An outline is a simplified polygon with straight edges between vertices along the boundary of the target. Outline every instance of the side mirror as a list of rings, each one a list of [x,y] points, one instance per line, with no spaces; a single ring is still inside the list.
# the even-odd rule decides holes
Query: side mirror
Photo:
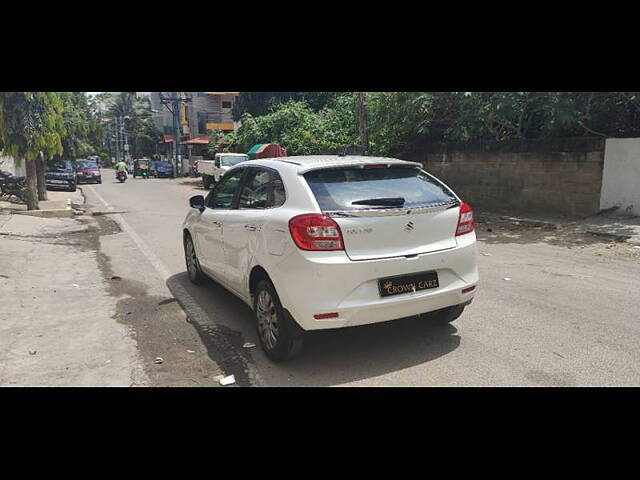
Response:
[[[203,196],[201,195],[195,195],[197,196],[192,196],[189,200],[190,207],[200,209],[198,210],[203,211],[205,207],[205,201]]]

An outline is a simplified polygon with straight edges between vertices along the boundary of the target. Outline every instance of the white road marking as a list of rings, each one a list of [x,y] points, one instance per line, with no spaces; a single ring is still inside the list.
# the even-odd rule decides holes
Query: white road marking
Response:
[[[140,250],[150,262],[165,283],[171,275],[169,271],[166,267],[155,255],[144,241],[125,220],[120,213],[112,215],[121,226],[129,235]],[[91,190],[102,203],[108,208],[110,207],[107,201],[100,195],[96,191],[92,186],[88,186]]]

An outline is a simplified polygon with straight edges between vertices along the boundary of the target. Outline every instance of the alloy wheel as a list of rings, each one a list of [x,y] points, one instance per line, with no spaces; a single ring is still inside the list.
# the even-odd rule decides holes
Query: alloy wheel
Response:
[[[271,295],[265,290],[261,290],[258,296],[257,303],[257,310],[258,328],[261,339],[266,347],[270,350],[274,348],[278,340],[278,326],[276,309]]]
[[[189,274],[192,279],[196,277],[197,273],[197,260],[195,251],[192,240],[188,237],[186,244],[186,261]]]

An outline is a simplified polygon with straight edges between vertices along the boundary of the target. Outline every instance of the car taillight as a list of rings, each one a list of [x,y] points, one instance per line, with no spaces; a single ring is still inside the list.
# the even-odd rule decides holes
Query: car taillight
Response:
[[[474,230],[473,213],[472,209],[470,205],[464,202],[460,203],[460,209],[458,223],[456,231],[456,236],[466,234],[471,232]]]
[[[289,222],[289,227],[292,238],[297,246],[302,250],[327,251],[344,249],[342,235],[338,224],[332,219],[325,215],[317,214],[304,214],[292,218]]]

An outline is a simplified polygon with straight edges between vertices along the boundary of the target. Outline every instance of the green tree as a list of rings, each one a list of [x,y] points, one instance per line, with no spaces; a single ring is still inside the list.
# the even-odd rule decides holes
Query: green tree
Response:
[[[247,113],[242,116],[240,128],[223,139],[236,151],[246,151],[257,143],[276,143],[286,148],[290,155],[300,155],[326,153],[340,153],[346,150],[353,150],[358,145],[358,134],[354,114],[355,103],[353,96],[344,96],[316,113],[305,101],[290,101],[273,106],[269,115],[255,116]]]
[[[85,157],[96,151],[97,145],[92,145],[90,136],[96,125],[85,94],[84,92],[59,92],[63,105],[63,118],[66,134],[62,139],[63,151],[61,155],[65,158],[74,159]]]
[[[158,138],[161,132],[157,129],[151,118],[151,106],[149,97],[138,97],[136,92],[117,92],[101,98],[101,101],[107,105],[107,109],[105,114],[105,118],[112,120],[117,117],[121,118],[125,123],[125,131],[130,141],[131,154],[136,158],[153,155],[156,151],[156,146]]]
[[[235,103],[232,111],[234,120],[240,120],[245,113],[249,113],[253,116],[262,116],[268,114],[275,107],[280,104],[290,101],[304,101],[314,111],[320,111],[330,103],[339,94],[335,92],[241,92]]]
[[[63,103],[59,95],[54,92],[0,92],[0,138],[5,152],[16,159],[26,161],[27,179],[27,192],[26,203],[29,210],[38,209],[39,189],[39,183],[46,199],[46,190],[44,186],[44,162],[49,159],[61,154],[63,149],[61,140],[66,134],[63,117]]]

